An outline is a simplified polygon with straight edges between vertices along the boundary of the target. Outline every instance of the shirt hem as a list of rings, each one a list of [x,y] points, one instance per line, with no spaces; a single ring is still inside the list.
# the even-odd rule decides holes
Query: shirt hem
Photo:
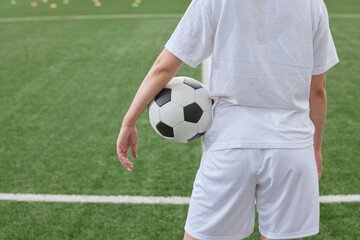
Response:
[[[293,143],[285,142],[249,142],[239,141],[233,142],[211,143],[205,143],[204,141],[204,145],[205,151],[213,151],[226,149],[231,148],[305,148],[310,146],[313,145],[313,139],[311,139],[311,140],[303,142],[297,142]]]
[[[315,68],[313,69],[312,74],[313,75],[319,75],[326,72],[327,71],[332,67],[338,63],[339,63],[339,59],[337,55],[332,59],[325,65],[321,67]]]

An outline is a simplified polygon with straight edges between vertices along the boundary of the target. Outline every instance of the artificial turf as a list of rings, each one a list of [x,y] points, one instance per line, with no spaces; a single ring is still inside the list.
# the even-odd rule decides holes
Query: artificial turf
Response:
[[[45,240],[49,239],[53,240],[72,239],[115,239],[130,240],[134,239],[138,240],[161,239],[182,239],[184,232],[184,227],[188,205],[180,205],[102,204],[52,203],[34,203],[8,202],[2,201],[0,204],[0,239],[8,239],[17,240],[24,239]],[[360,234],[359,223],[355,220],[359,213],[359,203],[343,203],[339,204],[321,204],[320,223],[320,233],[305,239],[314,240],[356,240]],[[260,239],[260,234],[258,228],[258,222],[256,216],[253,234],[247,239],[252,240],[256,240]]]
[[[138,87],[179,21],[178,17],[166,19],[124,19],[22,22],[0,23],[2,47],[0,51],[0,76],[1,82],[0,103],[0,191],[5,192],[23,192],[77,194],[181,195],[189,197],[202,150],[200,140],[186,144],[177,144],[166,141],[157,135],[150,125],[146,110],[137,123],[139,138],[139,159],[135,161],[134,171],[130,173],[117,162],[115,144],[122,119],[131,103]],[[333,18],[331,24],[341,63],[329,72],[327,81],[328,113],[323,142],[324,171],[320,189],[321,195],[357,193],[360,183],[356,175],[359,164],[359,99],[356,94],[360,90],[357,81],[360,72],[356,71],[360,47],[358,43],[360,23],[357,19],[339,19]],[[200,67],[194,70],[184,64],[178,75],[192,76],[200,81]]]
[[[146,111],[140,116],[137,126],[139,137],[139,159],[134,160],[135,166],[133,172],[128,172],[117,160],[115,144],[122,120],[140,84],[181,18],[169,18],[45,21],[23,22],[0,22],[0,192],[14,193],[85,194],[103,195],[190,196],[193,182],[201,157],[202,149],[200,140],[185,144],[176,144],[160,138],[150,126]],[[182,237],[187,206],[157,205],[32,203],[0,202],[0,239],[178,239]],[[327,83],[328,110],[323,141],[323,176],[320,182],[320,194],[358,194],[360,184],[358,176],[360,148],[359,73],[358,69],[360,50],[360,19],[333,18],[329,20],[341,63],[328,72]],[[30,1],[18,1],[15,6],[6,1],[0,2],[0,18],[13,17],[114,14],[183,13],[190,1],[164,0],[148,1],[144,0],[138,8],[131,8],[131,1],[102,0],[102,7],[95,8],[91,0],[71,1],[67,6],[59,4],[57,9],[51,9],[40,1],[37,8],[30,8]],[[321,204],[321,233],[311,239],[354,239],[358,236],[360,227],[357,221],[359,203]],[[329,0],[327,4],[330,14],[337,13],[359,14],[360,4],[354,0],[339,1]],[[178,74],[201,80],[200,66],[196,70],[184,65]],[[257,229],[250,239],[259,239]]]
[[[139,157],[135,162],[134,171],[130,173],[118,162],[115,144],[122,120],[138,87],[179,19],[160,20],[156,19],[134,20],[96,21],[69,21],[18,23],[1,24],[0,29],[8,34],[0,36],[5,45],[0,51],[0,55],[7,57],[0,59],[2,87],[0,91],[1,108],[0,151],[0,188],[2,192],[22,192],[82,194],[178,195],[190,195],[193,178],[201,156],[201,140],[186,144],[177,144],[166,141],[155,133],[148,122],[147,109],[140,118],[137,125],[139,133]],[[200,78],[199,71],[184,66],[178,74]]]

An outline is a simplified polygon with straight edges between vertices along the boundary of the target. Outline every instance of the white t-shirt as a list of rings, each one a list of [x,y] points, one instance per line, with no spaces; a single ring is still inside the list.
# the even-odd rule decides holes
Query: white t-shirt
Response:
[[[193,0],[167,43],[164,47],[191,67],[195,67],[211,55],[211,67],[209,85],[209,96],[217,101],[213,109],[214,117],[212,122],[204,136],[204,145],[207,150],[214,150],[233,147],[260,148],[300,148],[309,146],[313,144],[314,126],[309,116],[309,101],[311,77],[325,72],[339,61],[329,27],[329,20],[327,10],[323,0],[306,0],[298,1],[276,0],[269,1],[257,0]]]

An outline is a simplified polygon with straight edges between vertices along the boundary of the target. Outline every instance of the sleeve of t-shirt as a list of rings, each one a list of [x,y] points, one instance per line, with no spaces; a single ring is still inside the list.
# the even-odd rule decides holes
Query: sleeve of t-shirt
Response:
[[[204,0],[193,0],[186,11],[173,33],[165,45],[165,48],[188,65],[195,68],[204,60],[211,55],[213,48],[213,33],[211,25],[210,9],[208,5],[210,1]]]
[[[337,55],[335,45],[331,33],[329,25],[329,18],[327,9],[325,3],[321,0],[320,7],[319,15],[319,20],[316,32],[314,36],[313,43],[313,68],[312,75],[318,75],[324,73],[332,67],[339,62],[338,56]]]

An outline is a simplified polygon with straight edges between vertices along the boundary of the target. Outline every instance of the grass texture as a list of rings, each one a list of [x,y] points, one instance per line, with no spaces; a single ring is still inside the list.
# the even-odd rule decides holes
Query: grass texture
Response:
[[[140,84],[176,26],[180,18],[156,19],[117,19],[97,20],[21,22],[0,23],[0,192],[21,193],[170,196],[190,196],[194,177],[200,161],[202,150],[200,140],[185,144],[178,144],[167,141],[158,136],[149,124],[146,110],[137,123],[139,138],[139,159],[134,160],[135,166],[133,172],[128,172],[117,160],[115,144],[121,123]],[[156,205],[31,203],[0,202],[0,239],[181,239],[188,206]],[[358,176],[360,149],[359,73],[358,69],[360,50],[360,19],[331,18],[331,27],[341,63],[328,72],[327,85],[328,111],[323,142],[323,159],[324,171],[320,186],[320,195],[337,194],[358,194],[360,183]],[[165,13],[183,13],[190,1],[169,0],[143,1],[137,9],[130,6],[133,1],[102,0],[102,7],[94,7],[92,0],[71,1],[67,6],[60,1],[50,0],[47,5],[39,1],[37,9],[30,7],[30,1],[18,1],[14,6],[8,1],[0,1],[0,18],[11,17],[79,15]],[[321,204],[321,234],[308,239],[355,239],[359,234],[360,225],[355,220],[359,213],[359,203]],[[360,3],[353,0],[340,1],[328,0],[327,4],[330,13],[360,14]],[[200,67],[193,69],[184,65],[177,74],[201,79]],[[260,239],[257,229],[249,239]],[[48,7],[51,2],[58,2],[58,8],[54,9]]]
[[[32,203],[0,202],[0,239],[10,239],[14,240],[27,239],[45,240],[50,239],[54,240],[71,239],[125,239],[147,240],[152,239],[182,239],[184,232],[183,227],[186,221],[187,205],[144,205],[122,204],[79,204],[57,203]],[[340,204],[321,204],[320,225],[320,233],[305,239],[314,240],[341,240],[346,239],[353,240],[360,236],[359,223],[355,221],[356,217],[360,214],[358,203],[342,203]],[[246,239],[255,240],[260,239],[260,234],[258,228],[257,214],[253,234]]]

